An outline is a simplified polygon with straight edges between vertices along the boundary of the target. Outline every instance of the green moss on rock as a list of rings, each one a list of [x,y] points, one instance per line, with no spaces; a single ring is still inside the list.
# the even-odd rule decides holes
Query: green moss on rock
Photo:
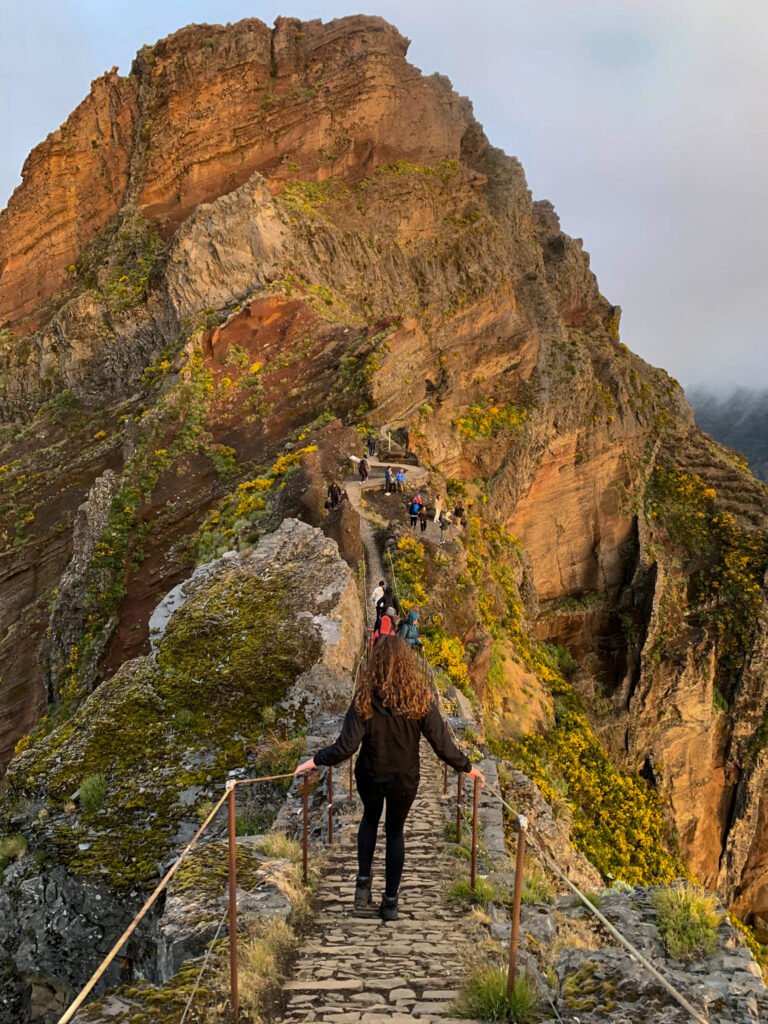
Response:
[[[257,576],[244,562],[223,565],[173,616],[159,646],[157,664],[148,658],[130,662],[89,696],[70,721],[17,758],[8,774],[8,808],[29,802],[46,805],[46,822],[40,833],[41,844],[78,875],[104,877],[114,889],[148,886],[173,848],[181,822],[194,820],[194,793],[185,801],[179,796],[191,787],[220,788],[229,769],[244,765],[248,753],[263,740],[262,712],[279,702],[293,682],[320,655],[321,640],[312,626],[298,619],[297,595],[292,593],[286,575]],[[103,806],[87,815],[70,800],[83,779],[101,774],[107,786]]]

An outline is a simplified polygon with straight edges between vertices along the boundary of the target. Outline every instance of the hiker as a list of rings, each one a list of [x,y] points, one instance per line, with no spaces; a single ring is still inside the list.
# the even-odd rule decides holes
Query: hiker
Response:
[[[460,501],[459,501],[456,506],[453,513],[453,521],[462,527],[466,527],[466,515],[465,510]]]
[[[376,453],[376,440],[373,434],[367,437],[367,442],[368,454],[370,458],[374,457]]]
[[[390,607],[386,611],[380,618],[378,628],[373,631],[372,638],[372,648],[376,643],[382,636],[394,636],[396,633],[396,613],[394,608]]]
[[[368,667],[356,691],[337,740],[295,768],[295,776],[311,771],[318,766],[335,766],[348,759],[361,747],[355,770],[358,793],[363,803],[363,813],[357,836],[358,869],[354,898],[355,910],[365,910],[372,902],[372,864],[380,818],[386,802],[385,834],[386,838],[385,883],[379,913],[384,921],[395,921],[398,917],[398,894],[405,858],[404,825],[419,787],[419,748],[421,736],[425,737],[439,758],[451,767],[484,784],[484,775],[453,742],[433,696],[406,644],[397,637],[384,637],[374,646]]]
[[[418,609],[411,609],[406,620],[402,621],[398,626],[397,635],[408,643],[411,648],[420,648],[423,646],[419,636],[418,624],[419,622],[419,614]]]
[[[450,515],[446,512],[442,512],[439,520],[440,536],[440,544],[443,545],[450,539],[449,532],[452,524]]]
[[[366,458],[364,457],[359,460],[358,467],[358,471],[361,483],[365,482],[369,475],[369,464]]]
[[[379,598],[383,596],[386,586],[386,580],[381,579],[376,587],[372,590],[371,600],[375,610]]]
[[[413,499],[409,505],[410,527],[415,530],[415,529],[421,506]]]
[[[423,500],[421,495],[422,494],[418,493],[413,496],[412,501],[420,506],[423,504]]]
[[[435,496],[434,509],[434,520],[436,523],[439,522],[440,516],[442,509],[442,502],[439,494]]]
[[[395,481],[393,468],[389,466],[385,468],[385,488],[384,490],[385,494],[389,494],[393,492],[395,488]]]
[[[341,489],[336,481],[332,481],[328,488],[327,496],[330,503],[330,507],[335,509],[339,505],[341,494]]]
[[[349,497],[348,493],[346,489],[341,489],[340,493],[339,502],[340,505],[345,502],[349,502]]]
[[[404,488],[405,478],[405,472],[402,468],[398,468],[395,475],[396,484],[396,488],[398,492],[402,492]]]
[[[419,508],[418,515],[420,526],[421,533],[425,533],[427,529],[428,519],[428,512],[426,506],[422,503]]]
[[[396,614],[400,615],[401,611],[399,602],[393,591],[391,586],[387,585],[382,596],[378,600],[376,606],[376,622],[375,629],[379,627],[381,618],[386,613],[387,609],[391,607],[395,609]]]

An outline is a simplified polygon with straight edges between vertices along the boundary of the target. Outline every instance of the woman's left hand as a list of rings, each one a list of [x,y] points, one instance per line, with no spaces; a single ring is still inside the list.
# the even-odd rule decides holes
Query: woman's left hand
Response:
[[[298,766],[294,772],[294,777],[300,775],[304,774],[313,770],[316,768],[314,758],[310,758],[310,759],[298,765]]]

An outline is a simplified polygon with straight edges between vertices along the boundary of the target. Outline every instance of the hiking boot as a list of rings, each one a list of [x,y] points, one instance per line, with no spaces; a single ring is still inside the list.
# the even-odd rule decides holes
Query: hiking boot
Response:
[[[398,896],[391,897],[383,895],[380,909],[380,914],[383,921],[393,921],[398,919]]]
[[[371,903],[371,893],[372,877],[362,878],[358,875],[356,879],[354,898],[354,906],[355,910],[363,910],[368,908]]]

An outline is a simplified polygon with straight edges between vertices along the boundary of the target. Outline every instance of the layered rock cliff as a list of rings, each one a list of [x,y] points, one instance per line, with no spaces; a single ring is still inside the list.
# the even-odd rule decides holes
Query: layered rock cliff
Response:
[[[28,810],[51,812],[26,771],[38,752],[66,750],[77,723],[98,695],[118,694],[132,670],[120,666],[150,652],[150,618],[159,600],[202,563],[231,550],[248,550],[290,514],[323,524],[323,478],[338,471],[362,430],[400,439],[433,473],[432,489],[471,501],[469,524],[450,566],[433,564],[431,618],[496,717],[499,735],[518,734],[514,695],[539,693],[528,720],[532,734],[564,722],[564,699],[550,669],[527,654],[533,633],[562,659],[582,708],[617,764],[635,772],[645,763],[690,868],[753,922],[768,914],[764,582],[768,493],[733,456],[698,431],[677,382],[632,354],[619,339],[620,310],[601,295],[580,240],[566,237],[549,202],[533,202],[520,163],[490,146],[466,101],[440,76],[424,77],[404,60],[408,41],[380,19],[355,17],[328,23],[280,19],[272,29],[253,19],[229,27],[193,26],[141,51],[128,78],[106,75],[60,130],[34,151],[0,224],[1,520],[0,760],[11,762],[4,828],[29,827]]]

